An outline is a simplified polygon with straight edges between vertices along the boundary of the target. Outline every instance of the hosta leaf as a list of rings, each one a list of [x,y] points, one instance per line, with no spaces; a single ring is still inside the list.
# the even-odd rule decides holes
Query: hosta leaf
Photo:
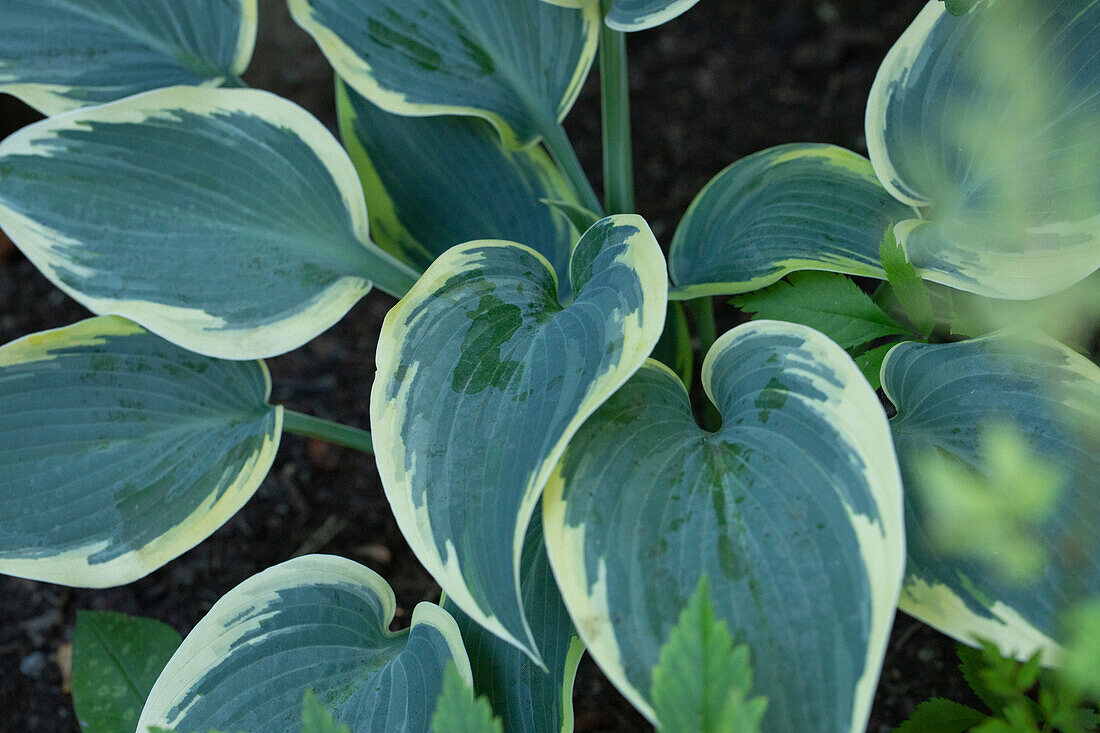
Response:
[[[576,202],[569,186],[540,147],[510,152],[489,124],[480,119],[454,116],[404,117],[385,112],[342,83],[338,87],[338,107],[342,137],[363,182],[374,238],[380,245],[422,271],[452,245],[487,238],[534,243],[562,277],[566,276],[570,251],[578,235],[569,222],[540,199]]]
[[[572,691],[574,679],[584,648],[577,636],[550,569],[544,545],[541,517],[536,511],[528,527],[521,559],[521,594],[532,635],[538,642],[546,669],[541,669],[519,649],[482,628],[448,599],[442,605],[455,619],[460,629],[473,671],[475,693],[486,697],[509,733],[570,733],[573,729]]]
[[[55,114],[76,108],[108,102],[148,90],[177,85],[216,85],[233,82],[246,69],[252,55],[257,29],[257,0],[61,0],[4,0],[0,10],[0,91],[12,94],[46,114]]]
[[[592,3],[580,11],[559,8],[536,0],[454,0],[444,3],[433,0],[376,0],[351,4],[342,0],[287,0],[295,20],[314,37],[341,78],[358,93],[392,113],[416,116],[452,114],[480,116],[494,125],[510,148],[534,143],[545,128],[563,119],[575,100],[595,56],[599,27],[599,7]]]
[[[908,569],[899,607],[962,641],[993,640],[1006,653],[1024,658],[1041,649],[1046,662],[1054,661],[1060,649],[1052,639],[1057,630],[1057,613],[1071,601],[1100,594],[1100,533],[1094,520],[1100,513],[1100,461],[1096,450],[1100,397],[1100,370],[1085,358],[1046,338],[1014,337],[1003,332],[976,340],[944,345],[900,344],[889,354],[883,366],[883,387],[899,413],[890,421],[906,491],[906,518],[909,541]],[[1053,468],[1054,491],[1050,507],[1036,506],[1033,497],[1007,494],[1010,479],[990,481],[989,490],[1005,489],[1004,497],[988,496],[997,507],[1023,501],[1020,510],[1030,525],[1018,527],[1024,541],[1046,554],[1037,575],[1023,583],[1005,576],[980,557],[948,552],[932,539],[934,517],[928,504],[935,488],[957,493],[955,488],[932,483],[928,460],[937,457],[955,462],[974,478],[991,477],[998,468],[983,449],[982,437],[997,427],[1011,429],[1021,443],[1014,451],[1016,462],[1029,455]],[[1009,537],[990,550],[1010,551]],[[974,533],[990,529],[976,524],[969,530]]]
[[[90,733],[114,733],[125,730],[134,730],[147,697],[161,671],[182,641],[180,634],[165,624],[150,618],[132,617],[110,612],[79,611],[73,634],[72,683],[73,704],[81,729]]]
[[[371,427],[380,474],[399,525],[415,553],[451,599],[476,622],[540,660],[522,605],[519,568],[525,531],[544,484],[567,441],[586,418],[638,368],[658,340],[665,316],[666,273],[659,246],[642,218],[626,214],[601,220],[582,237],[572,256],[570,272],[574,298],[565,305],[557,299],[558,283],[547,261],[527,246],[482,240],[453,248],[437,259],[409,294],[388,313],[380,336],[371,401]]]
[[[393,592],[381,577],[361,565],[335,556],[309,555],[290,560],[253,576],[226,594],[187,636],[158,679],[143,710],[138,730],[157,725],[180,731],[235,730],[300,733],[303,724],[302,703],[306,689],[312,689],[327,712],[353,731],[383,730],[428,731],[447,665],[454,663],[465,680],[470,681],[469,663],[453,620],[438,606],[421,602],[414,611],[410,630],[389,632],[396,606]]]
[[[850,359],[836,344],[806,326],[761,320],[732,329],[715,343],[702,366],[703,385],[724,419],[714,434],[697,426],[684,387],[670,371],[651,360],[578,430],[546,487],[543,505],[548,552],[567,607],[591,653],[612,682],[652,720],[651,673],[662,645],[703,575],[708,577],[717,618],[727,623],[735,644],[749,645],[755,680],[752,694],[769,698],[762,729],[782,731],[858,731],[865,726],[894,611],[904,558],[900,481],[885,417],[878,399]]]
[[[923,219],[912,218],[895,226],[896,237],[924,278],[986,296],[1015,299],[1040,297],[1068,287],[1100,267],[1100,144],[1094,132],[1100,124],[1100,76],[1096,48],[1100,40],[1100,2],[1073,0],[998,0],[979,4],[967,14],[954,18],[942,2],[930,1],[885,59],[872,88],[865,120],[871,160],[880,179],[897,199],[924,209]]]
[[[699,0],[612,0],[604,20],[610,28],[624,32],[644,30],[658,26],[679,16],[696,4]],[[582,8],[590,4],[598,4],[600,0],[542,0],[551,4],[566,7]]]
[[[272,464],[281,432],[282,408],[269,406],[270,380],[264,363],[221,361],[187,352],[118,317],[96,317],[62,329],[35,334],[0,347],[0,546],[0,573],[88,588],[118,585],[138,579],[199,543],[231,517],[254,493]]]
[[[124,315],[185,348],[208,355],[240,359],[274,355],[299,346],[336,322],[375,282],[392,292],[404,293],[416,274],[368,242],[366,210],[355,170],[337,142],[317,120],[295,105],[265,92],[175,87],[49,118],[21,130],[0,143],[0,226],[48,278],[94,312]]]
[[[916,214],[913,209],[894,200],[879,183],[869,162],[855,153],[835,146],[818,144],[788,144],[764,150],[734,163],[716,176],[693,201],[675,233],[669,255],[669,271],[675,286],[672,297],[679,299],[748,292],[774,283],[790,271],[810,269],[884,278],[879,261],[879,244],[886,227]]]

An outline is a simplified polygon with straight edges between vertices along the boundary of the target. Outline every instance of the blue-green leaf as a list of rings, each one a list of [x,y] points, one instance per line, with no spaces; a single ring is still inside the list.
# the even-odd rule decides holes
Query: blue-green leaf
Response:
[[[587,417],[640,366],[659,338],[665,317],[667,277],[660,248],[644,220],[632,214],[605,218],[584,234],[573,253],[570,267],[572,300],[559,301],[556,275],[546,260],[529,247],[507,242],[477,241],[454,247],[436,260],[409,294],[390,311],[383,325],[376,357],[378,370],[371,392],[371,427],[381,479],[403,535],[450,599],[473,619],[542,663],[523,608],[519,569],[526,528],[546,480],[566,443]]]
[[[67,0],[5,0],[0,6],[0,92],[11,93],[47,115],[115,100],[144,91],[176,85],[218,85],[233,81],[246,69],[252,55],[257,29],[257,0]]]
[[[537,147],[519,151],[509,151],[489,124],[477,118],[452,116],[420,117],[397,116],[382,110],[340,82],[337,99],[342,137],[361,178],[366,195],[373,237],[378,244],[422,271],[451,246],[478,239],[497,239],[534,243],[562,278],[567,277],[570,250],[579,235],[567,219],[549,207],[542,198],[578,204],[570,188],[544,151]]]
[[[355,170],[340,146],[320,122],[292,103],[261,91],[173,87],[59,115],[24,128],[0,143],[0,226],[48,278],[95,313],[124,315],[185,348],[213,356],[241,359],[275,355],[300,346],[339,320],[369,289],[372,281],[400,296],[415,279],[415,273],[369,243],[366,208]]]
[[[998,0],[980,3],[961,17],[953,17],[943,2],[930,1],[884,60],[872,89],[866,115],[866,136],[874,169],[888,190],[902,202],[921,208],[923,216],[898,223],[894,233],[923,278],[990,297],[1027,300],[1057,292],[1086,277],[1100,265],[1100,141],[1094,132],[1100,127],[1100,74],[1096,73],[1096,49],[1100,39],[1100,4],[1091,0]]]
[[[73,704],[81,730],[91,733],[114,733],[125,730],[134,730],[148,695],[160,673],[182,641],[181,635],[172,628],[154,619],[128,616],[112,612],[78,611],[73,636],[72,679]]]
[[[547,485],[543,502],[547,549],[567,606],[589,651],[619,690],[652,720],[651,676],[660,648],[703,575],[708,576],[716,617],[726,623],[736,643],[750,647],[755,680],[753,693],[769,698],[762,729],[781,731],[861,731],[866,722],[897,599],[905,554],[900,480],[884,412],[876,396],[849,357],[833,342],[803,325],[758,320],[732,330],[717,341],[703,364],[703,386],[724,419],[717,433],[700,429],[693,416],[687,392],[671,372],[652,360],[594,414],[577,433]]]
[[[879,183],[869,162],[855,153],[835,146],[818,144],[788,144],[764,150],[734,163],[716,176],[693,201],[674,235],[669,256],[670,274],[675,284],[672,297],[683,300],[704,295],[745,293],[772,284],[791,271],[808,269],[884,278],[879,259],[879,244],[886,227],[915,215],[915,210],[894,200]]]
[[[883,387],[899,413],[890,421],[905,484],[908,549],[907,573],[900,608],[962,641],[994,640],[1005,653],[1024,658],[1043,650],[1045,662],[1055,662],[1060,650],[1055,638],[1059,610],[1072,600],[1100,595],[1100,532],[1094,520],[1100,513],[1100,474],[1096,430],[1100,413],[1100,367],[1048,338],[1016,336],[1003,332],[972,341],[937,345],[905,343],[893,348],[883,366]],[[1038,573],[1022,582],[976,554],[954,552],[936,538],[936,495],[945,491],[955,498],[997,508],[981,522],[969,522],[969,533],[999,538],[988,550],[1009,552],[1020,541],[1027,554],[1038,554]],[[1008,455],[990,452],[988,438],[1004,430],[1014,437]],[[1014,482],[1024,468],[1037,478]],[[957,466],[956,474],[943,469]]]
[[[447,114],[472,115],[486,119],[497,128],[508,147],[521,147],[535,142],[546,127],[562,120],[575,101],[595,56],[599,30],[599,6],[592,2],[579,11],[552,6],[537,0],[448,0],[379,0],[350,3],[345,0],[287,0],[295,20],[313,36],[341,78],[358,93],[392,113],[416,116]]]
[[[610,0],[605,19],[606,24],[612,29],[623,32],[644,30],[658,26],[679,16],[695,5],[699,0]],[[542,0],[551,4],[565,7],[582,8],[592,4],[599,4],[600,0]]]
[[[521,559],[521,594],[532,635],[538,642],[545,669],[541,669],[525,654],[513,645],[495,636],[476,623],[447,598],[442,606],[456,619],[472,666],[475,693],[486,697],[509,733],[570,733],[573,729],[572,689],[574,679],[584,648],[577,635],[563,603],[546,556],[540,513],[535,512],[528,527]]]
[[[282,408],[269,406],[270,380],[263,362],[222,361],[185,351],[119,317],[97,317],[61,329],[30,335],[0,348],[0,573],[89,588],[120,585],[144,576],[199,543],[231,517],[255,492],[272,464],[281,433]]]
[[[352,561],[332,556],[308,555],[290,560],[253,576],[226,594],[189,634],[157,680],[143,710],[137,730],[158,726],[180,731],[237,730],[270,733],[300,733],[303,723],[303,695],[312,689],[327,713],[353,731],[387,730],[427,733],[448,664],[456,666],[463,680],[470,681],[470,666],[453,619],[435,604],[421,603],[414,609],[411,628],[401,632],[389,632],[396,606],[393,592],[381,577]]]

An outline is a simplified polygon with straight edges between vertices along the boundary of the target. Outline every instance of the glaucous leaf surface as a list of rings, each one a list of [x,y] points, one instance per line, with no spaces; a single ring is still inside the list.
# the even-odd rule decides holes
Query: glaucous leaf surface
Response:
[[[221,598],[185,639],[156,682],[139,720],[139,731],[154,725],[180,731],[237,730],[296,733],[302,730],[302,702],[306,689],[312,689],[328,713],[354,731],[428,731],[447,665],[453,662],[464,680],[470,681],[470,667],[453,619],[437,606],[426,602],[416,605],[409,630],[389,632],[396,606],[393,592],[380,576],[351,560],[325,555],[305,555],[270,568],[246,580]]]
[[[82,731],[89,733],[112,733],[134,730],[147,697],[161,671],[182,641],[180,634],[165,624],[150,618],[132,617],[117,613],[97,611],[78,611],[73,633],[72,692],[74,709]]]
[[[472,666],[475,694],[485,696],[509,733],[571,733],[573,726],[572,692],[574,679],[584,649],[561,598],[546,555],[540,513],[535,512],[528,527],[521,558],[521,594],[532,635],[539,643],[545,669],[539,667],[519,649],[482,628],[448,599],[441,605],[456,619]]]
[[[149,573],[199,543],[231,517],[255,492],[272,464],[281,433],[282,407],[268,405],[270,379],[264,363],[218,360],[184,351],[121,317],[96,317],[65,328],[34,334],[0,347],[0,560],[0,573],[80,587],[104,587],[128,583]]]
[[[123,315],[185,348],[213,356],[242,359],[275,355],[300,346],[335,323],[369,290],[372,280],[391,292],[403,293],[416,277],[414,272],[369,242],[366,210],[355,170],[340,146],[323,125],[295,104],[263,91],[174,87],[59,115],[24,128],[0,143],[0,225],[30,260],[56,285],[94,312]]]
[[[615,30],[625,32],[644,30],[658,26],[679,16],[696,4],[699,0],[611,0],[605,19],[606,25]],[[599,0],[542,0],[551,4],[563,6],[580,8],[590,4],[599,4]]]
[[[941,2],[931,0],[884,60],[872,89],[866,115],[866,136],[874,169],[888,190],[901,201],[921,209],[924,216],[899,223],[894,233],[924,278],[986,296],[1014,299],[1038,298],[1068,287],[1100,267],[1100,142],[1095,133],[1100,124],[1100,3],[1089,0],[998,0],[980,3],[968,13],[954,18]]]
[[[566,217],[546,204],[543,199],[568,202],[579,206],[570,188],[541,147],[512,151],[503,146],[499,136],[485,120],[462,116],[406,117],[385,112],[340,82],[337,100],[342,137],[365,190],[373,238],[381,246],[421,271],[451,246],[469,241],[489,238],[532,243],[553,265],[560,278],[567,278],[570,250],[579,235]]]
[[[713,434],[697,426],[684,385],[666,368],[651,360],[577,432],[544,490],[544,526],[551,565],[580,636],[611,681],[640,710],[652,719],[651,674],[662,646],[703,575],[708,576],[716,615],[728,625],[735,644],[750,647],[755,679],[753,694],[769,698],[762,728],[780,731],[862,731],[867,719],[900,587],[905,552],[900,481],[884,412],[876,396],[851,359],[833,341],[802,325],[760,320],[733,329],[718,340],[703,362],[702,383],[724,420]]]
[[[340,77],[358,93],[394,114],[417,116],[447,114],[472,115],[486,119],[496,127],[509,148],[533,144],[547,127],[563,119],[578,95],[595,55],[599,29],[599,7],[593,3],[578,11],[549,5],[538,0],[379,0],[351,3],[341,0],[287,0],[295,20],[313,36]]]
[[[665,317],[667,277],[660,248],[642,217],[624,215],[604,218],[584,234],[573,253],[570,268],[572,300],[559,301],[556,275],[545,258],[526,246],[500,241],[474,241],[446,251],[385,318],[377,351],[377,372],[371,392],[371,427],[381,479],[399,525],[414,552],[456,605],[490,632],[517,646],[541,664],[537,641],[531,636],[521,594],[520,562],[526,527],[553,466],[579,425],[640,366],[659,338]]]
[[[45,114],[55,114],[76,108],[108,102],[148,90],[177,85],[219,85],[235,79],[246,69],[253,53],[257,29],[257,0],[20,0],[6,0],[0,6],[0,92],[13,94]]]
[[[915,210],[894,200],[879,183],[869,162],[858,154],[832,145],[799,143],[774,147],[746,157],[720,172],[693,201],[674,235],[669,254],[669,273],[675,285],[671,297],[678,299],[747,292],[772,284],[789,272],[808,269],[884,278],[879,261],[879,245],[887,227],[916,215]]]
[[[1100,514],[1100,461],[1096,450],[1100,408],[1100,369],[1082,356],[1049,339],[998,333],[973,341],[935,345],[905,343],[893,348],[882,367],[883,388],[899,413],[890,421],[905,486],[909,555],[900,608],[962,641],[972,643],[978,637],[996,641],[1003,651],[1024,658],[1041,649],[1047,662],[1059,652],[1054,640],[1059,612],[1072,602],[1100,593],[1100,533],[1095,520]],[[1040,574],[1024,584],[1002,576],[976,558],[944,552],[929,536],[928,479],[924,462],[930,453],[951,458],[972,472],[985,473],[991,468],[981,446],[982,431],[999,426],[1013,427],[1029,451],[1059,469],[1061,481],[1054,510],[1036,528],[1049,556]]]

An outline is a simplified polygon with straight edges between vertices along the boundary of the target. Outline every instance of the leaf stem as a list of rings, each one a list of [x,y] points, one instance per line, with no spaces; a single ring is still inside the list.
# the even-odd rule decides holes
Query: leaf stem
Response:
[[[540,129],[547,149],[585,207],[602,217],[604,210],[576,155],[575,151],[561,123],[556,121],[547,121]]]
[[[358,263],[357,273],[381,290],[398,299],[403,298],[421,277],[420,272],[382,249],[372,242],[365,244],[366,258]]]
[[[717,339],[717,330],[712,296],[706,296],[688,301],[700,340],[701,354],[704,358]]]
[[[610,28],[602,22],[599,53],[602,111],[604,194],[608,213],[635,213],[634,181],[632,150],[626,34]],[[603,15],[607,13],[613,0],[602,0]]]
[[[374,454],[372,440],[369,432],[343,424],[308,415],[284,408],[283,429],[287,432],[307,437],[314,438],[369,454]]]

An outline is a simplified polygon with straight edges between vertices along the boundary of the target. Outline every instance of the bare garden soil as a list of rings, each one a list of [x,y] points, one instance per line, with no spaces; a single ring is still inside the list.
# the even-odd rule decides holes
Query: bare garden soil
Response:
[[[866,154],[862,115],[873,76],[886,51],[923,5],[923,0],[771,0],[703,0],[683,17],[661,28],[630,36],[638,206],[665,245],[692,197],[722,168],[747,154],[780,143],[803,141],[831,142]],[[304,552],[325,552],[353,558],[379,572],[395,589],[399,605],[397,624],[407,624],[409,611],[420,600],[438,600],[439,588],[415,560],[392,518],[371,457],[288,434],[269,478],[237,516],[195,549],[142,580],[122,588],[84,591],[0,576],[0,731],[63,733],[79,730],[66,687],[65,666],[76,612],[85,608],[154,616],[186,634],[220,596],[252,574]],[[340,324],[296,352],[270,360],[275,400],[293,409],[367,428],[374,349],[382,318],[394,301],[377,291],[356,306]],[[921,701],[935,695],[972,701],[956,667],[953,641],[901,613],[896,620],[869,727],[873,733],[892,730]],[[330,71],[308,37],[289,22],[282,0],[261,0],[261,42],[247,80],[295,99],[330,124],[334,123]],[[0,343],[79,320],[89,314],[50,284],[18,253],[4,254],[0,234]],[[579,672],[574,697],[578,732],[652,730],[587,658]],[[599,190],[599,116],[597,87],[590,82],[566,126]],[[9,98],[0,96],[0,138],[37,117]]]

